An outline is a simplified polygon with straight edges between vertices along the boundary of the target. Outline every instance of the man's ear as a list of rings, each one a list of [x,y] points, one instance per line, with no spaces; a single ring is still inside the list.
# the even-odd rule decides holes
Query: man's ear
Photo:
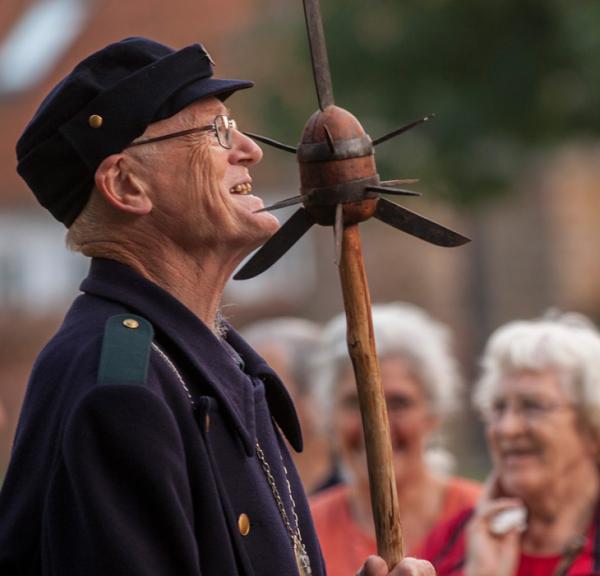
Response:
[[[143,183],[130,169],[130,160],[122,154],[113,154],[104,159],[98,167],[95,173],[95,183],[98,190],[105,199],[114,207],[129,214],[142,215],[148,214],[152,209],[152,202]]]

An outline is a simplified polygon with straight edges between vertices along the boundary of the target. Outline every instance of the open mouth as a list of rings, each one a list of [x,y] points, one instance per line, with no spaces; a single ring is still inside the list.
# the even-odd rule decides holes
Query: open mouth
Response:
[[[229,192],[232,194],[246,195],[251,193],[252,189],[252,186],[250,182],[245,182],[247,183],[241,183],[234,186],[230,188]]]
[[[501,456],[504,461],[510,462],[515,461],[519,461],[523,459],[527,459],[533,457],[537,457],[539,454],[539,452],[533,449],[512,449],[510,450],[505,450],[501,452]]]

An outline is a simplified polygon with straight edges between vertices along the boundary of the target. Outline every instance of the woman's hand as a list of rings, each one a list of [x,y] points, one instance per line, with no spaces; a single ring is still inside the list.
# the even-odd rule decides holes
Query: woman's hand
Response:
[[[432,565],[427,561],[408,557],[404,559],[399,563],[389,572],[386,562],[380,556],[370,556],[356,576],[435,576],[435,571]]]
[[[522,522],[514,524],[497,522],[499,513],[510,511],[516,512],[524,507],[520,499],[503,497],[498,498],[498,485],[495,478],[491,478],[487,484],[482,497],[478,504],[474,515],[467,526],[466,533],[467,542],[466,549],[465,576],[512,576],[516,573],[520,556],[521,540],[521,534],[525,528]]]

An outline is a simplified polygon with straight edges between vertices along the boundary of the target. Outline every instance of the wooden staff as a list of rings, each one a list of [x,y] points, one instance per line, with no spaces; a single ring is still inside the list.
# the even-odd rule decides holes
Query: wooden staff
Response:
[[[468,241],[465,237],[383,198],[379,194],[414,195],[411,191],[393,188],[401,180],[380,182],[374,159],[374,146],[390,139],[428,120],[432,116],[427,116],[372,141],[359,121],[347,111],[335,106],[320,10],[319,0],[303,0],[319,109],[307,120],[300,144],[297,148],[252,133],[253,138],[280,149],[296,154],[300,169],[301,195],[286,199],[264,209],[271,210],[302,203],[300,207],[245,265],[236,275],[235,279],[246,279],[257,275],[273,264],[303,235],[315,224],[334,227],[341,282],[348,328],[347,332],[349,352],[354,368],[364,432],[369,474],[371,499],[379,555],[383,557],[390,569],[403,559],[403,551],[389,425],[375,346],[369,293],[361,248],[358,224],[372,217],[414,236],[441,246],[456,246]]]
[[[376,533],[378,554],[386,561],[390,569],[403,558],[403,544],[398,509],[398,502],[393,464],[391,440],[385,399],[376,352],[369,291],[362,253],[358,223],[344,227],[341,260],[339,269],[347,322],[347,341],[356,379],[365,439],[369,476],[372,508]]]
[[[369,213],[342,226],[342,207],[338,205],[336,232],[336,242],[341,241],[341,250],[337,249],[341,284],[347,323],[347,342],[356,380],[366,448],[372,509],[375,527],[378,553],[386,562],[390,569],[403,559],[403,546],[398,507],[398,502],[393,465],[391,442],[387,410],[375,345],[370,297],[361,246],[358,222],[371,215],[374,201],[363,202]],[[333,109],[334,100],[320,9],[319,0],[303,0],[316,90],[323,118]],[[344,180],[376,175],[374,160],[372,156],[348,162],[344,170],[337,161],[332,171],[324,163],[316,169],[301,163],[301,179],[303,187],[335,185],[340,172],[345,172]],[[341,137],[361,136],[364,131],[359,123],[343,118],[340,122],[324,121],[330,146],[335,141],[331,136],[332,128],[342,126]],[[310,118],[303,135],[303,142],[311,139]],[[314,217],[318,219],[322,215],[314,212]],[[331,147],[335,157],[335,144]],[[336,112],[334,118],[340,115]]]

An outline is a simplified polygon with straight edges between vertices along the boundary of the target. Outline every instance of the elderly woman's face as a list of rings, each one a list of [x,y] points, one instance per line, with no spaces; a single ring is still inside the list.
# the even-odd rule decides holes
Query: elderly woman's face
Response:
[[[149,145],[146,161],[148,181],[153,191],[154,212],[158,214],[158,225],[191,245],[198,242],[207,247],[211,242],[217,249],[240,248],[247,252],[267,240],[280,227],[277,219],[269,213],[256,214],[255,211],[263,207],[262,199],[253,195],[249,168],[261,160],[262,151],[253,141],[236,129],[233,132],[231,149],[222,148],[213,132],[191,134]],[[211,124],[217,115],[230,115],[228,110],[218,98],[207,98],[191,105],[169,119],[153,124],[143,137],[153,137],[168,133]]]
[[[596,447],[582,424],[565,391],[561,388],[556,371],[520,371],[504,377],[497,386],[490,408],[486,413],[486,434],[496,470],[502,487],[510,495],[525,498],[534,498],[551,489],[554,482],[563,480],[583,462],[595,462]]]
[[[436,425],[436,420],[430,413],[426,397],[422,385],[411,372],[409,363],[401,357],[391,356],[380,360],[381,376],[387,405],[393,450],[396,479],[399,484],[409,480],[412,473],[422,474],[423,468],[423,452],[425,440],[428,434]],[[353,371],[349,367],[342,375],[337,387],[334,421],[336,442],[345,465],[351,472],[354,480],[361,484],[366,484],[368,476],[362,426],[355,381]]]

